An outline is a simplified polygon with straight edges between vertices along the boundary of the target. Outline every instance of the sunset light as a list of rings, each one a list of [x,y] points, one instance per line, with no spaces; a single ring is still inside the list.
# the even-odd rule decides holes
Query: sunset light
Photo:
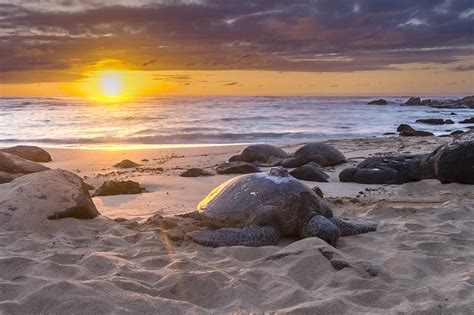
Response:
[[[99,77],[99,81],[101,93],[101,97],[108,99],[116,99],[121,97],[123,92],[123,77],[120,72],[114,71],[106,71]]]

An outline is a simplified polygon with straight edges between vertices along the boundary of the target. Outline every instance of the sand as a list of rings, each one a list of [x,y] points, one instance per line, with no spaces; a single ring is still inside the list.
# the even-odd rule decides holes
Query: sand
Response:
[[[191,166],[212,170],[218,164],[239,151],[243,146],[228,146],[123,150],[49,149],[54,161],[44,165],[73,171],[97,188],[105,179],[131,179],[139,182],[149,191],[140,195],[93,197],[94,202],[103,216],[89,221],[66,219],[58,221],[57,230],[49,233],[0,231],[0,313],[42,314],[64,313],[71,314],[131,313],[138,314],[255,313],[270,312],[304,314],[395,314],[400,313],[433,314],[474,314],[474,189],[470,185],[441,184],[435,179],[400,185],[369,185],[338,182],[337,175],[341,169],[357,163],[367,156],[386,153],[416,153],[427,152],[450,139],[433,137],[421,138],[401,138],[395,137],[329,141],[349,157],[349,164],[326,169],[331,178],[329,183],[306,183],[311,186],[318,185],[333,204],[336,215],[352,219],[379,222],[378,232],[342,238],[335,249],[318,238],[282,239],[278,246],[209,248],[185,241],[172,241],[165,232],[166,227],[143,223],[153,214],[168,216],[192,210],[212,188],[234,176],[230,175],[193,178],[178,177],[180,173]],[[123,159],[128,159],[144,165],[141,170],[119,170],[110,166]],[[299,144],[281,144],[283,148],[292,152]],[[333,267],[334,261],[348,267],[338,270]]]

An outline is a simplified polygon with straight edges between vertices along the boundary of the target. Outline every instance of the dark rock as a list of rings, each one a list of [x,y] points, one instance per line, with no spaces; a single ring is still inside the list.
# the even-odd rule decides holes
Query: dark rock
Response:
[[[213,176],[214,174],[208,171],[198,168],[192,168],[188,170],[187,170],[180,174],[180,176],[185,177],[194,177],[209,176]]]
[[[243,162],[239,161],[236,161],[232,162],[225,162],[220,165],[216,168],[216,171],[220,174],[244,174],[251,173],[260,172],[260,169],[258,167],[251,163]]]
[[[352,167],[351,168],[347,168],[341,171],[339,175],[339,178],[341,182],[353,182],[354,175],[357,169]]]
[[[454,121],[450,119],[446,119],[444,122],[444,124],[454,124],[455,122]]]
[[[469,124],[474,123],[474,117],[470,117],[472,118],[468,118],[463,120],[458,123],[462,124]]]
[[[8,148],[1,149],[0,151],[12,154],[20,157],[24,159],[36,162],[47,162],[52,161],[51,155],[45,150],[39,147],[35,146],[29,146],[19,145],[21,146],[16,146]]]
[[[367,169],[361,168],[363,169],[357,169],[353,177],[353,181],[357,183],[370,184],[401,184],[404,182],[402,178],[397,171],[389,168],[385,169]]]
[[[113,165],[113,167],[126,169],[127,168],[135,168],[141,165],[127,159],[125,159],[120,162]]]
[[[452,112],[451,111],[450,115],[458,115],[456,113]]]
[[[445,123],[443,119],[439,119],[430,118],[426,119],[420,119],[416,120],[417,123],[421,123],[435,125],[443,125]]]
[[[48,220],[66,218],[91,219],[100,215],[96,208],[84,183],[81,178],[74,174],[64,170],[55,169],[39,172],[22,176],[13,180],[12,182],[0,185],[0,225],[2,230],[23,230],[40,232],[44,233],[58,228],[57,224]]]
[[[387,101],[384,99],[378,99],[376,100],[375,100],[368,102],[368,105],[387,105]]]
[[[452,142],[439,147],[432,153],[428,159],[433,164],[436,177],[443,183],[456,182],[466,184],[474,184],[474,131],[469,131],[452,141]]]
[[[420,131],[416,130],[414,131],[403,131],[398,134],[401,136],[409,137],[416,136],[424,137],[427,136],[434,136],[434,134],[430,132],[424,131]]]
[[[322,191],[318,186],[314,186],[312,189],[319,197],[323,198],[324,196],[323,192]]]
[[[319,165],[314,162],[311,162],[298,168],[290,172],[290,176],[291,175],[296,178],[301,180],[321,182],[326,182],[329,177],[320,167]]]
[[[331,166],[347,162],[347,160],[341,152],[335,148],[329,145],[319,142],[315,142],[313,143],[309,143],[298,149],[294,154],[294,158],[293,162],[306,162],[299,165],[291,164],[295,167],[299,167],[312,161],[324,167],[327,166]]]
[[[460,130],[456,130],[450,133],[450,135],[454,136],[455,135],[459,135],[464,133],[464,131]]]
[[[139,183],[130,180],[124,181],[109,180],[104,182],[96,191],[95,196],[105,196],[116,195],[135,194],[139,194],[145,191],[145,188],[141,187]]]
[[[15,155],[3,152],[0,152],[0,171],[5,172],[11,174],[27,174],[39,172],[49,170],[49,168],[42,165],[38,163],[24,159]]]
[[[265,144],[257,144],[253,145],[249,145],[240,153],[242,161],[246,162],[255,163],[255,162],[268,164],[269,166],[278,164],[281,160],[289,157],[288,153],[281,149],[277,147],[271,145]]]
[[[397,128],[397,132],[408,131],[412,132],[413,131],[417,131],[409,125],[407,124],[400,124]]]
[[[418,105],[422,105],[422,102],[420,98],[418,97],[410,97],[405,104],[406,105],[414,105],[414,106]]]
[[[383,133],[383,135],[395,135],[398,133],[392,132],[385,132],[387,133]]]

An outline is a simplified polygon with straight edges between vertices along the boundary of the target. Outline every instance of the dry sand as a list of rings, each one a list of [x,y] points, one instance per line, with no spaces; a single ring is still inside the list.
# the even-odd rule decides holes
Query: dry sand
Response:
[[[349,164],[327,169],[330,179],[328,183],[305,183],[319,186],[333,205],[337,216],[379,222],[378,232],[342,238],[335,249],[316,237],[300,240],[284,239],[276,246],[253,248],[244,247],[208,248],[185,241],[171,241],[160,226],[141,223],[154,214],[171,215],[191,210],[212,188],[228,179],[231,175],[194,178],[183,178],[178,176],[185,168],[198,167],[212,170],[215,166],[240,150],[242,146],[124,150],[48,149],[55,160],[47,166],[74,171],[96,187],[107,179],[131,179],[139,182],[150,191],[141,195],[97,197],[93,199],[102,216],[90,221],[70,219],[59,220],[55,233],[0,232],[0,313],[38,314],[43,313],[86,314],[116,313],[155,314],[262,312],[325,314],[395,314],[401,312],[424,314],[474,314],[474,190],[472,186],[456,184],[441,185],[436,179],[401,185],[369,185],[339,182],[337,176],[340,170],[371,155],[390,153],[414,153],[427,152],[450,139],[432,137],[422,138],[396,138],[329,141],[350,159]],[[123,159],[129,159],[144,165],[141,170],[121,171],[110,166]],[[325,255],[348,263],[347,269],[335,270]],[[291,152],[299,145],[281,145]],[[128,219],[121,223],[112,220],[120,217]]]

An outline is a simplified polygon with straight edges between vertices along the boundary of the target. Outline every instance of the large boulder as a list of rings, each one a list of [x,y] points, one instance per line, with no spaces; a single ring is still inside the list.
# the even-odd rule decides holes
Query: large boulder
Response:
[[[278,164],[281,160],[289,157],[288,153],[281,149],[277,147],[271,145],[265,144],[256,144],[247,146],[239,155],[231,157],[231,161],[242,161],[264,166],[272,166]]]
[[[412,132],[417,131],[409,125],[407,124],[400,124],[397,128],[397,132],[401,132],[406,131]]]
[[[335,165],[347,162],[347,160],[341,152],[335,148],[329,145],[319,142],[309,143],[298,149],[293,155],[293,157],[284,160],[280,163],[282,167],[290,168],[299,167],[306,164],[310,162],[314,162],[324,167],[329,166]]]
[[[410,105],[415,106],[422,105],[422,102],[420,97],[410,97],[407,101],[406,103],[405,101],[405,105]]]
[[[314,162],[311,162],[296,169],[292,171],[289,174],[296,178],[301,180],[321,182],[326,182],[329,177],[320,167],[319,165]]]
[[[0,152],[0,172],[3,172],[11,174],[27,174],[39,172],[49,170],[49,168],[38,163],[30,161],[9,153]]]
[[[240,161],[236,161],[232,162],[225,162],[219,165],[216,169],[217,173],[222,174],[244,174],[260,172],[260,169],[256,166],[254,164]]]
[[[429,160],[433,165],[435,176],[443,183],[456,182],[466,184],[474,184],[474,131],[470,131],[465,133],[461,136],[453,140],[452,142],[439,147],[430,155]]]
[[[45,150],[39,147],[35,146],[30,146],[21,145],[2,149],[0,151],[12,154],[20,157],[24,159],[36,162],[48,162],[52,161],[51,155]]]
[[[67,171],[56,169],[25,175],[15,179],[12,182],[0,185],[0,227],[4,230],[22,230],[46,232],[56,224],[52,220],[66,218],[91,219],[100,215],[91,199],[90,195],[85,184],[80,177]]]
[[[344,169],[339,175],[340,181],[345,182],[354,182],[368,184],[401,184],[407,182],[431,178],[435,178],[431,163],[427,160],[429,155],[405,155],[397,156],[375,157],[370,157],[363,161],[355,168]]]
[[[458,123],[462,124],[469,124],[474,123],[474,117],[470,117],[472,118],[468,118],[463,120]]]

